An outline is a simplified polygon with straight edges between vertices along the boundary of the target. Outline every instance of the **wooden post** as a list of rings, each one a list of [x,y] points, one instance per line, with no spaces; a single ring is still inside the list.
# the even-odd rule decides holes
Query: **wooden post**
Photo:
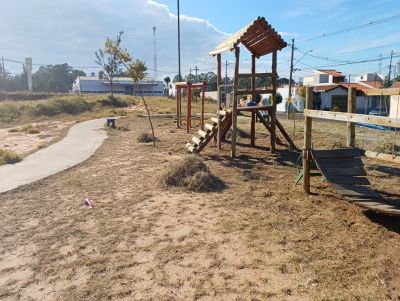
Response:
[[[203,81],[202,85],[202,89],[201,106],[201,129],[204,130],[204,115],[205,109],[204,110],[205,93],[205,87],[206,89],[205,85],[206,85],[204,81]]]
[[[271,147],[270,151],[272,154],[275,153],[276,147],[276,106],[277,108],[276,99],[277,79],[277,52],[275,49],[272,54],[272,84],[273,88],[272,97],[272,104],[271,125]]]
[[[252,55],[251,73],[252,73],[251,81],[252,99],[254,102],[256,95],[255,91],[256,89],[256,79],[255,75],[256,71],[256,59],[255,55]],[[255,117],[256,119],[255,113],[253,110],[251,113],[251,145],[254,146],[255,146]]]
[[[219,151],[222,147],[221,146],[221,115],[220,117],[219,112],[221,109],[221,92],[220,85],[222,80],[221,75],[222,66],[221,63],[221,54],[217,54],[217,108],[218,118],[218,122],[217,143]]]
[[[239,71],[240,49],[239,47],[235,47],[235,62],[234,81],[234,85],[233,89],[234,91],[233,100],[232,121],[232,131],[231,152],[231,157],[235,159],[236,153],[236,146],[237,124],[237,97],[238,83],[239,79],[238,77]]]
[[[347,138],[346,147],[350,147],[354,148],[355,146],[355,123],[351,122],[347,122]],[[348,104],[347,102],[348,109],[348,113],[354,113],[356,110],[356,91],[355,87],[350,87],[348,90]]]
[[[191,83],[188,83],[187,88],[187,111],[186,124],[187,132],[188,134],[191,127],[191,90]]]
[[[180,92],[180,88],[176,87],[176,125],[179,130],[180,126],[180,114],[179,116],[180,108],[179,100],[180,98],[179,96]]]
[[[310,193],[310,165],[311,153],[310,153],[312,142],[312,117],[305,117],[304,126],[304,137],[303,160],[303,187],[304,191],[308,194]],[[306,103],[305,105],[306,109],[313,109],[313,87],[307,87],[306,94]]]

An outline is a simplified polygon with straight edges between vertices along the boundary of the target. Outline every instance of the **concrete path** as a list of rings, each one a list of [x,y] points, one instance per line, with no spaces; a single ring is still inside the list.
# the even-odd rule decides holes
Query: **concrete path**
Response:
[[[0,193],[13,189],[21,185],[27,184],[59,172],[82,162],[92,156],[97,149],[103,142],[107,136],[104,130],[105,118],[78,123],[71,128],[66,137],[62,140],[25,158],[24,160],[16,164],[0,166]]]

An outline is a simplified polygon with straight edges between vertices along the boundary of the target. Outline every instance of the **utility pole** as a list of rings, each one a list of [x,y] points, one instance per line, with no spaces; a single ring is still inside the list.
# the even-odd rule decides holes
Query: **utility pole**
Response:
[[[192,72],[192,68],[190,67],[189,77],[188,80],[191,81]]]
[[[389,68],[388,79],[389,84],[391,80],[391,78],[392,65],[393,53],[393,49],[391,52],[390,63]]]
[[[197,84],[198,80],[198,69],[199,71],[197,64],[195,67],[195,81]]]
[[[290,111],[290,107],[292,100],[292,87],[293,69],[294,51],[295,46],[294,45],[294,38],[292,38],[291,53],[291,59],[290,72],[289,85],[288,98],[287,115],[289,119]]]

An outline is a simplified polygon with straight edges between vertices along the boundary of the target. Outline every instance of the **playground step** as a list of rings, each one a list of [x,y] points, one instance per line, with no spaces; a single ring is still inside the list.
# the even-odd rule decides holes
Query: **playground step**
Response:
[[[218,115],[223,116],[224,116],[228,113],[227,112],[226,110],[221,110],[217,111]]]
[[[201,139],[195,136],[194,137],[193,135],[192,140],[195,145],[201,145],[199,144],[203,141]]]
[[[213,124],[218,124],[219,119],[214,117],[211,117],[211,122],[212,120]]]
[[[198,130],[198,132],[197,132],[200,137],[205,138],[207,138],[205,137],[209,134],[208,133],[202,130]]]
[[[209,131],[213,131],[214,130],[214,126],[208,123],[207,122],[204,126],[206,130],[207,129]]]

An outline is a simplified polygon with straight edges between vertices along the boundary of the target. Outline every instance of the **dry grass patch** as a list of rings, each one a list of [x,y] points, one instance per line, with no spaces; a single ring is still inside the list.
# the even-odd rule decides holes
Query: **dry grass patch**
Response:
[[[153,142],[153,136],[151,134],[144,132],[142,133],[141,133],[137,139],[138,142],[143,143],[148,143]],[[155,140],[157,140],[156,137]]]
[[[8,150],[0,149],[0,165],[8,164],[12,164],[20,162],[22,160],[18,154],[16,152]]]
[[[221,190],[225,188],[224,182],[212,175],[208,167],[202,158],[194,155],[188,155],[181,160],[170,164],[162,176],[162,182],[165,187],[185,187],[188,191],[203,192],[208,192]]]

